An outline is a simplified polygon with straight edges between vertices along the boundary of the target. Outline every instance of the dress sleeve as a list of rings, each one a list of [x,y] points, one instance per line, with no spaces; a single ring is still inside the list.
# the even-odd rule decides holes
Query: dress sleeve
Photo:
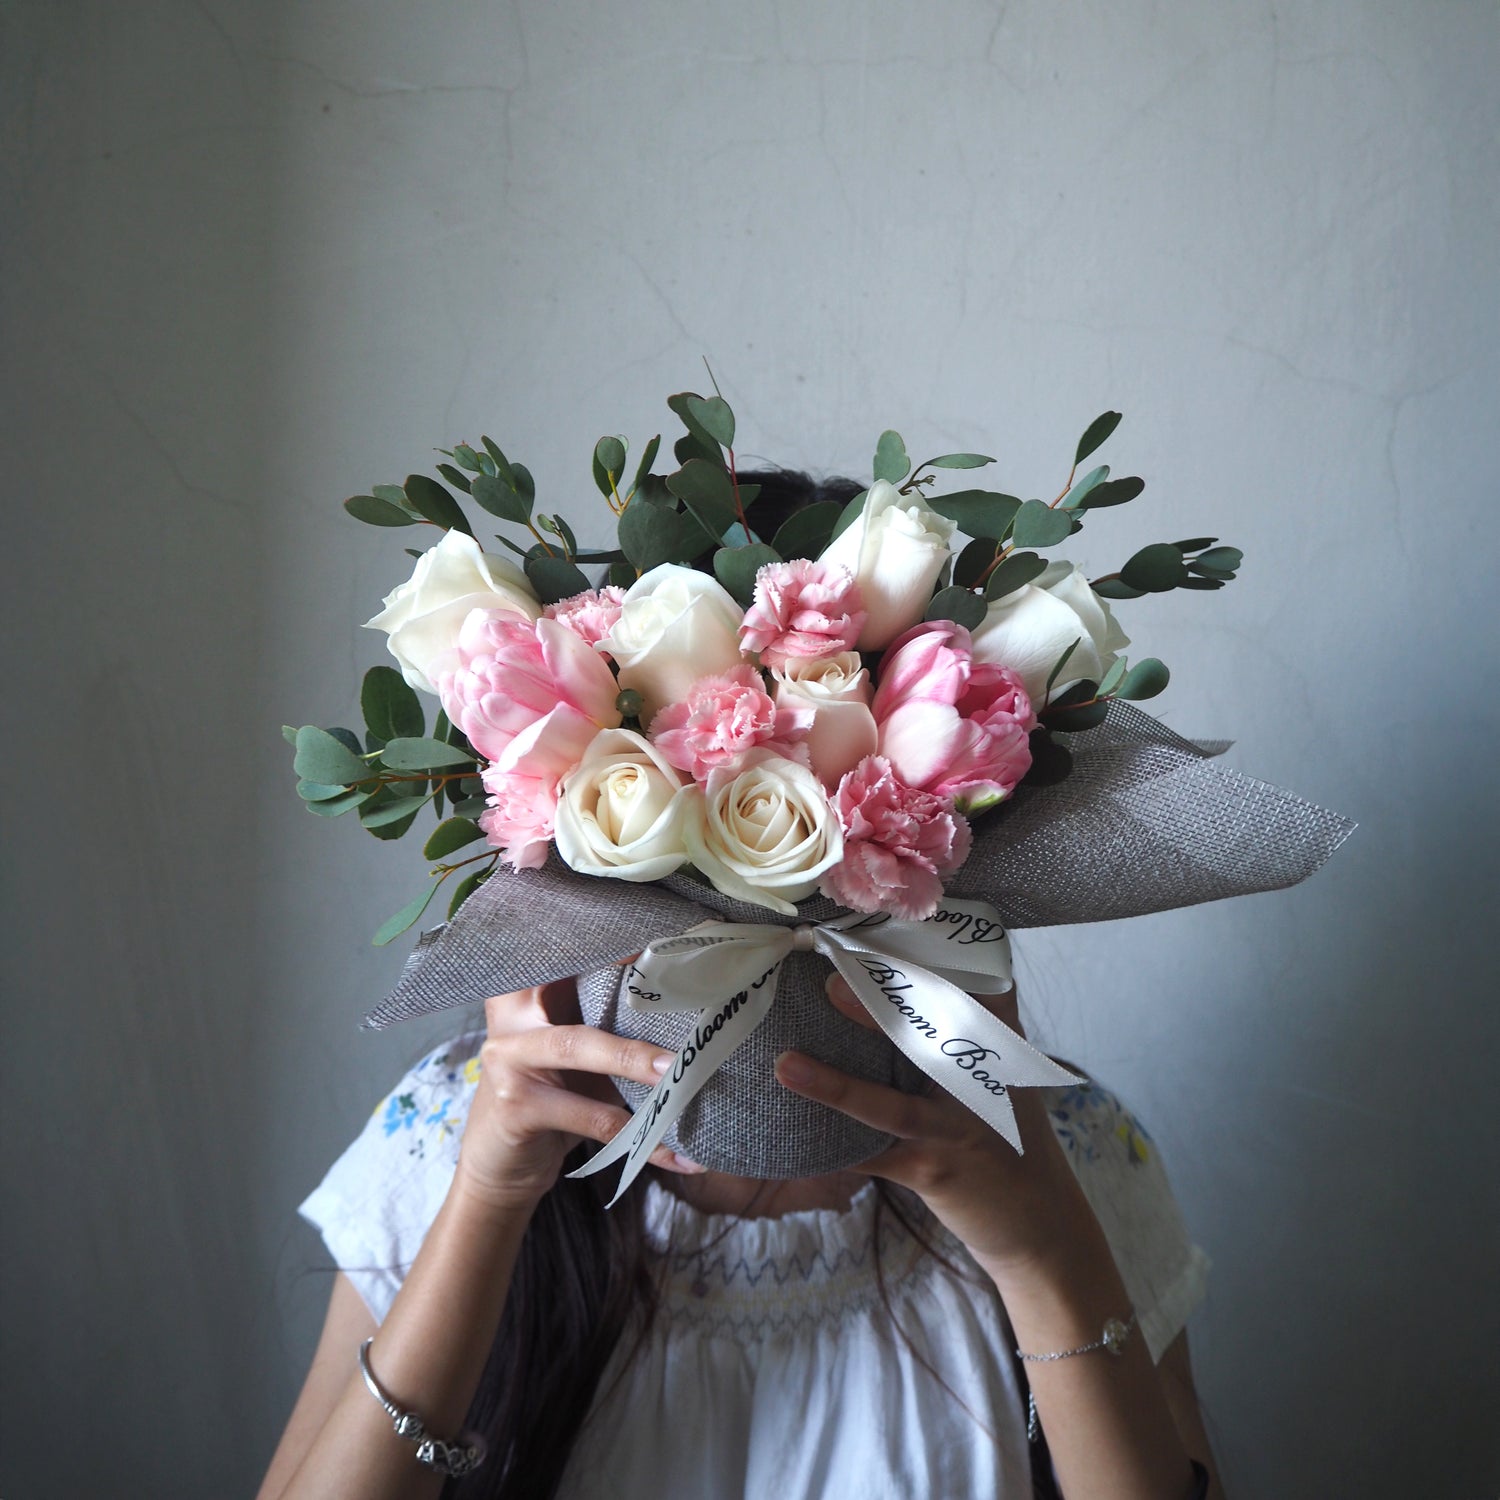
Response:
[[[337,1267],[350,1278],[377,1322],[382,1321],[447,1193],[457,1162],[459,1144],[477,1084],[483,1032],[467,1033],[419,1061],[379,1105],[362,1130],[298,1211],[320,1233]]]
[[[1096,1083],[1089,1081],[1050,1093],[1049,1108],[1053,1128],[1106,1235],[1153,1360],[1159,1360],[1205,1295],[1209,1259],[1189,1236],[1156,1146],[1142,1125],[1113,1094]]]

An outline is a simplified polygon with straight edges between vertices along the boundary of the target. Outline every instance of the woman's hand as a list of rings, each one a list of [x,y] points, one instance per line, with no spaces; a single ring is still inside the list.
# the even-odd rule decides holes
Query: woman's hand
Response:
[[[1019,1154],[970,1110],[940,1088],[923,1097],[855,1078],[796,1052],[779,1057],[775,1075],[784,1086],[898,1138],[894,1145],[862,1165],[861,1170],[910,1188],[992,1274],[1048,1256],[1060,1244],[1075,1242],[1079,1233],[1099,1233],[1097,1224],[1047,1120],[1037,1089],[1017,1089],[1010,1092],[1025,1153]],[[834,974],[827,983],[828,998],[843,1015],[871,1029],[879,1029],[841,976]],[[1014,987],[1003,996],[978,998],[999,1019],[1021,1033]]]
[[[580,1140],[608,1141],[631,1117],[610,1080],[611,1075],[655,1086],[675,1054],[647,1042],[627,1039],[581,1024],[574,982],[569,980],[486,1000],[487,1038],[480,1052],[481,1076],[462,1142],[454,1188],[494,1208],[531,1210],[556,1179],[565,1156]],[[653,1154],[651,1162],[668,1170],[693,1173],[701,1169],[663,1147]]]

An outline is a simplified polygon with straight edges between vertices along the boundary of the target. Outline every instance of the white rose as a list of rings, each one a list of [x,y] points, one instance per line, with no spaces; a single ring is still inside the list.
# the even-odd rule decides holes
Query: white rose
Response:
[[[641,882],[660,879],[676,870],[689,856],[683,837],[687,786],[644,736],[624,729],[605,729],[594,737],[578,766],[564,777],[555,820],[555,840],[562,859],[578,873]]]
[[[366,627],[388,632],[390,650],[400,664],[404,678],[412,688],[436,694],[436,679],[448,654],[455,649],[464,619],[476,608],[513,610],[535,621],[541,614],[541,605],[525,574],[506,558],[483,552],[472,537],[458,530],[448,530],[441,541],[420,556],[409,579],[384,598],[384,610],[366,623]]]
[[[1078,643],[1052,690],[1054,697],[1083,678],[1098,682],[1115,660],[1119,650],[1130,643],[1107,607],[1073,563],[1053,562],[1031,583],[991,603],[984,621],[972,633],[974,660],[1009,667],[1020,675],[1036,709],[1041,709],[1046,680],[1062,654],[1077,639]]]
[[[685,699],[696,679],[725,672],[742,663],[738,634],[744,614],[731,595],[713,578],[694,569],[664,563],[643,575],[625,594],[619,619],[597,645],[618,663],[620,688],[636,690],[645,702],[639,721],[646,725],[661,707]]]
[[[879,650],[924,617],[937,578],[947,560],[955,523],[930,509],[919,494],[903,495],[888,481],[878,480],[869,488],[861,514],[823,551],[820,561],[840,564],[854,574],[859,584],[867,617],[857,644],[861,650]]]
[[[732,898],[794,916],[795,902],[813,893],[824,873],[843,858],[843,837],[839,822],[816,776],[808,768],[766,750],[751,751],[738,771],[715,770],[692,801],[684,829],[693,862],[714,887]]]
[[[832,787],[864,757],[878,752],[878,728],[869,706],[873,692],[869,676],[856,652],[845,652],[818,659],[789,659],[782,667],[772,668],[777,708],[813,714],[807,741],[811,766],[825,786]]]

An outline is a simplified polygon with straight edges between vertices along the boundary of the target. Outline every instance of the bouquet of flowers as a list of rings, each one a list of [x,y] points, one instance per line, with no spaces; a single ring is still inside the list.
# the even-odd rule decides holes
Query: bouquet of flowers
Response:
[[[674,473],[656,476],[657,437],[627,484],[625,442],[608,436],[594,447],[594,476],[619,538],[613,551],[583,550],[568,519],[536,513],[531,475],[490,440],[453,449],[439,469],[455,490],[533,540],[495,539],[517,557],[482,549],[456,496],[425,475],[344,502],[351,515],[377,526],[437,525],[444,533],[368,624],[387,633],[399,669],[372,667],[363,686],[364,740],[347,729],[289,728],[301,795],[312,812],[334,817],[353,810],[374,835],[399,838],[429,802],[441,818],[426,847],[435,882],[376,934],[384,943],[420,919],[439,884],[460,871],[450,916],[502,860],[513,868],[542,867],[551,848],[580,875],[655,882],[685,866],[725,895],[787,915],[816,890],[850,910],[924,920],[971,849],[971,822],[1008,799],[1023,781],[1063,775],[1068,759],[1051,734],[1099,726],[1110,702],[1151,698],[1167,684],[1167,669],[1154,657],[1129,665],[1109,602],[1176,588],[1217,589],[1234,576],[1242,554],[1210,537],[1143,547],[1115,573],[1089,582],[1073,563],[1042,556],[1080,531],[1091,509],[1128,503],[1145,487],[1100,465],[1077,472],[1113,432],[1120,414],[1101,415],[1080,438],[1067,481],[1051,503],[974,488],[936,494],[939,477],[992,464],[981,454],[943,454],[913,467],[897,432],[880,435],[871,487],[842,507],[829,501],[792,514],[767,540],[755,530],[757,487],[737,480],[733,414],[723,398],[681,394],[668,403],[686,425]],[[440,700],[431,737],[418,692]],[[483,839],[488,850],[453,862],[448,856]]]
[[[437,526],[443,533],[367,624],[386,633],[397,667],[372,666],[360,692],[365,729],[288,727],[300,797],[321,817],[352,813],[377,838],[399,838],[430,805],[429,886],[376,932],[383,944],[418,921],[450,879],[449,922],[423,935],[393,995],[366,1020],[370,1026],[572,975],[588,1022],[678,1049],[678,1061],[654,1091],[617,1079],[638,1118],[583,1170],[623,1159],[622,1190],[662,1139],[715,1169],[759,1176],[802,1176],[858,1163],[889,1143],[874,1130],[766,1083],[776,1054],[790,1045],[862,1076],[908,1088],[937,1080],[1019,1147],[1007,1090],[1072,1078],[972,998],[1009,988],[1008,927],[1125,916],[1291,884],[1316,870],[1351,828],[1335,815],[1211,763],[1223,746],[1185,742],[1133,706],[1165,688],[1168,669],[1154,656],[1129,663],[1112,604],[1173,589],[1217,590],[1234,577],[1242,554],[1210,537],[1148,544],[1102,577],[1045,554],[1078,534],[1092,511],[1134,501],[1144,482],[1089,463],[1121,419],[1109,411],[1087,426],[1061,489],[1051,501],[940,483],[995,462],[981,453],[945,453],[913,466],[896,431],[879,436],[870,486],[852,497],[776,514],[736,464],[734,414],[720,395],[669,398],[684,427],[671,473],[657,475],[658,437],[629,474],[623,439],[598,441],[592,467],[615,545],[583,547],[588,520],[538,512],[532,475],[489,438],[445,452],[440,481],[419,474],[344,502],[353,517],[379,527]],[[833,1013],[820,994],[830,963],[846,978],[889,1042]],[[482,548],[459,495],[507,528]],[[422,695],[439,700],[430,729]]]

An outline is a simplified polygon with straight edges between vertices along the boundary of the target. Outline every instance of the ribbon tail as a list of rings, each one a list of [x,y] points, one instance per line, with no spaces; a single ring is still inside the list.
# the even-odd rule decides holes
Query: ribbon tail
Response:
[[[1078,1077],[1032,1046],[966,992],[929,970],[849,940],[843,933],[827,933],[819,947],[841,973],[882,1031],[916,1066],[986,1122],[1020,1154],[1023,1150],[1009,1093],[1012,1086],[1047,1086],[1079,1081]]]
[[[780,965],[779,959],[752,984],[719,1005],[702,1010],[668,1071],[625,1126],[583,1166],[567,1175],[576,1179],[593,1175],[623,1158],[626,1162],[615,1192],[607,1206],[613,1206],[633,1182],[677,1119],[722,1063],[759,1027],[771,1010]]]

